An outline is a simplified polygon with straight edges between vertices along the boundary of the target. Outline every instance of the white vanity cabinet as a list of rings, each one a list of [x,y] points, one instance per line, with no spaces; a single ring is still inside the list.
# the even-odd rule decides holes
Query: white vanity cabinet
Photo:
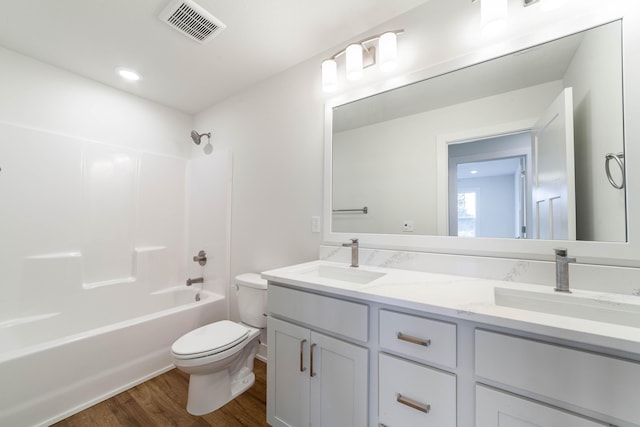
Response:
[[[640,425],[640,363],[603,354],[492,331],[477,329],[475,333],[475,370],[479,381],[490,382],[500,388],[507,388],[518,394],[548,400],[559,406],[598,418],[610,417],[632,425]],[[583,426],[606,425],[591,422],[578,416],[573,417],[571,423],[562,424],[556,421],[572,418],[567,414],[557,411],[544,423],[538,418],[522,415],[520,420],[527,420],[543,427],[561,425]],[[478,419],[486,419],[487,415],[483,415],[484,408],[477,404]],[[487,423],[477,421],[478,426],[500,426],[499,422]],[[493,412],[502,414],[507,412],[498,404]],[[514,425],[529,425],[523,423]]]
[[[368,307],[364,305],[271,285],[269,291],[269,301],[275,302],[269,305],[268,332],[267,421],[273,426],[323,426],[327,427],[366,426],[368,417],[369,359],[367,348],[314,330],[314,326],[340,335],[366,337],[368,333]],[[344,319],[352,319],[353,324],[346,323]],[[272,316],[287,317],[286,321]]]
[[[435,305],[422,308],[400,298],[388,299],[364,292],[358,294],[285,285],[269,280],[267,421],[274,426],[481,427],[640,427],[640,356],[634,352],[582,341],[575,337],[565,338],[561,327],[532,331],[519,328],[516,322],[493,323],[490,316],[472,318],[474,313],[462,310],[447,312]]]

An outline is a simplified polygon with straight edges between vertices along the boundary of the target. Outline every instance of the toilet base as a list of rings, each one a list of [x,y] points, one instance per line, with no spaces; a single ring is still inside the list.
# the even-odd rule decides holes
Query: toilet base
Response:
[[[192,374],[189,380],[189,384],[187,410],[190,414],[198,416],[212,412],[220,408],[251,387],[255,382],[255,374],[246,367],[244,367],[231,379],[227,370],[206,375],[198,375]]]

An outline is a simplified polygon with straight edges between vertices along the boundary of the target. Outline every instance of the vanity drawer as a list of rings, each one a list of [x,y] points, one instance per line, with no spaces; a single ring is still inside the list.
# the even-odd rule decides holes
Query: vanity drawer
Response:
[[[456,376],[452,374],[409,361],[381,353],[379,357],[379,424],[389,427],[413,426],[430,427],[456,427]]]
[[[551,426],[574,427],[602,427],[610,425],[584,418],[577,415],[530,400],[480,385],[476,385],[476,426],[487,427],[514,426]]]
[[[384,310],[379,312],[379,338],[381,348],[429,363],[433,363],[452,368],[456,368],[456,324],[445,322]]]
[[[640,364],[631,361],[533,340],[482,330],[475,330],[475,356],[476,374],[480,377],[513,387],[524,392],[530,392],[594,412],[614,417],[640,426],[640,408],[638,397],[638,384],[640,384]]]
[[[268,307],[269,313],[307,324],[333,333],[364,342],[368,342],[368,309],[367,305],[324,296],[279,286],[270,283],[268,289]]]

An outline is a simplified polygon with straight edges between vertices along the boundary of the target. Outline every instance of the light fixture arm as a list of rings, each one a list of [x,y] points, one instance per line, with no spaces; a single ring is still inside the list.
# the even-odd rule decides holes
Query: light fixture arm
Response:
[[[361,45],[365,51],[369,52],[369,48],[367,48],[366,44],[373,42],[377,40],[384,34],[389,33],[393,33],[397,35],[404,33],[404,29],[397,30],[387,31],[366,38],[357,42],[349,43],[349,45],[355,44],[357,45]],[[328,58],[330,60],[334,60],[346,53],[346,47]]]

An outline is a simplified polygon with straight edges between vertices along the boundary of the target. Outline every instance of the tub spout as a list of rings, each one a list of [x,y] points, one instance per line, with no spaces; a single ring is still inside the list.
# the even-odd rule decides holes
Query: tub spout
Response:
[[[193,284],[200,284],[204,282],[204,278],[202,277],[198,277],[200,278],[193,278],[195,279],[189,278],[186,281],[186,286],[190,286]]]

